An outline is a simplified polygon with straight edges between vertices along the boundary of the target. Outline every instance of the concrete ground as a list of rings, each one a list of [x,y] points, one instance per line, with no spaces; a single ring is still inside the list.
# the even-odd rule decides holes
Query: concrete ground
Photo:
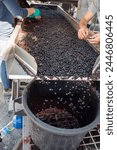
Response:
[[[5,101],[4,99],[2,86],[0,83],[0,130],[5,126],[12,120],[13,116],[13,114],[8,114],[8,105]],[[22,134],[21,130],[14,129],[11,133],[3,138],[2,142],[0,142],[0,150],[12,150],[14,146],[21,137],[21,132]]]

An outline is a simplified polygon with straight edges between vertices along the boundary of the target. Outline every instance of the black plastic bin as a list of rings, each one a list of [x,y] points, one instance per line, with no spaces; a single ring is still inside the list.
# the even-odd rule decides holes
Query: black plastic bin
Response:
[[[95,87],[90,84],[89,82],[73,81],[56,81],[52,80],[46,81],[35,80],[28,85],[23,92],[23,102],[24,110],[31,120],[30,128],[31,132],[31,136],[35,144],[36,145],[42,150],[73,150],[78,147],[82,139],[86,134],[89,131],[95,127],[99,122],[100,111],[99,108],[100,104],[99,103],[99,96],[97,91]],[[77,118],[79,122],[79,127],[67,128],[63,128],[54,126],[36,117],[36,113],[45,109],[51,108],[49,107],[53,108],[62,109],[68,112]]]

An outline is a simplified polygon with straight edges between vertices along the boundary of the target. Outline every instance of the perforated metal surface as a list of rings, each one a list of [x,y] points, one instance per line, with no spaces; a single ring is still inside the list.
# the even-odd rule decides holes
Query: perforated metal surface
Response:
[[[76,150],[100,150],[100,129],[101,128],[97,127],[92,130],[88,132],[88,133],[83,139],[78,149]]]

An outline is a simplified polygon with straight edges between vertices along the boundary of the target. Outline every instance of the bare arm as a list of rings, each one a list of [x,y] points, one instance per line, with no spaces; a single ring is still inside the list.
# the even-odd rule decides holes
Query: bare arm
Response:
[[[95,5],[94,5],[93,1],[89,7],[88,11],[86,13],[83,17],[83,19],[82,17],[79,23],[79,27],[78,34],[79,39],[87,40],[88,41],[93,44],[96,44],[100,42],[100,33],[96,33],[88,29],[87,26],[88,23],[97,12],[98,11],[100,10],[98,10],[99,4],[98,5],[99,1],[96,1]]]
[[[80,19],[79,26],[78,35],[79,39],[86,39],[89,34],[89,29],[87,27],[88,22],[92,19],[93,15],[93,13],[92,12],[88,11],[81,20]]]
[[[93,15],[93,13],[89,11],[88,11],[81,20],[80,19],[79,26],[80,28],[87,27],[88,22],[92,19]]]

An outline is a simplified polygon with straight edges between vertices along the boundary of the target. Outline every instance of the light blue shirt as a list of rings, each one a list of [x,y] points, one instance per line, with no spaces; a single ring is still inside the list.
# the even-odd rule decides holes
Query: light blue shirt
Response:
[[[95,15],[97,15],[98,20],[100,23],[100,0],[93,0],[92,4],[90,5],[88,10],[90,11]]]

